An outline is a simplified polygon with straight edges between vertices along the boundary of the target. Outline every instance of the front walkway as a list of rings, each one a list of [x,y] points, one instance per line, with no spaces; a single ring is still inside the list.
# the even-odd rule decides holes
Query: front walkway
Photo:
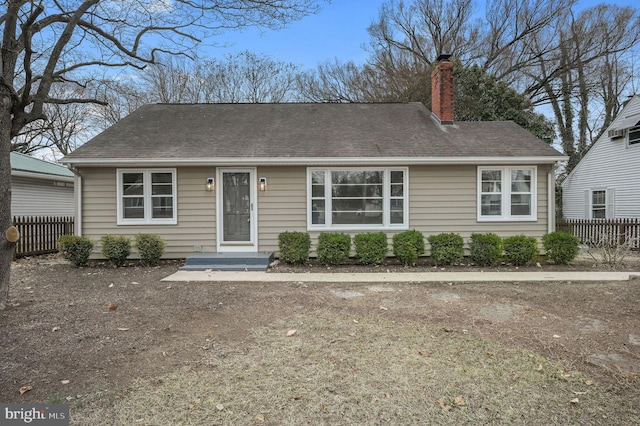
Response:
[[[185,271],[181,270],[163,279],[162,281],[185,282],[194,281],[231,282],[235,281],[244,282],[364,282],[372,283],[409,282],[481,282],[500,281],[505,282],[568,281],[625,281],[633,279],[640,279],[640,272],[506,272],[431,272],[369,273],[277,273],[257,272],[205,271]]]

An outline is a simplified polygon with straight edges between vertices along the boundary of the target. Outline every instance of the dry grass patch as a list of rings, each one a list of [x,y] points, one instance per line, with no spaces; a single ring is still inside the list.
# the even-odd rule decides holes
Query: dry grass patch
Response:
[[[448,331],[413,322],[400,323],[384,318],[384,312],[365,317],[329,314],[326,310],[295,316],[292,321],[254,329],[252,342],[240,350],[212,343],[207,355],[198,366],[152,380],[140,381],[117,397],[95,394],[92,400],[85,399],[82,406],[71,406],[72,424],[112,425],[116,424],[169,425],[267,424],[272,425],[328,424],[545,424],[639,424],[640,420],[637,407],[615,395],[609,394],[582,374],[563,370],[561,365],[528,351],[511,349],[463,331]]]

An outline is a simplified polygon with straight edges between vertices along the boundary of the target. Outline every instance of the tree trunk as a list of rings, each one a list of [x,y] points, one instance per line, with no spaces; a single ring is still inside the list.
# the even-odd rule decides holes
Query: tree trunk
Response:
[[[12,103],[8,89],[4,85],[0,84],[0,310],[4,309],[8,306],[9,300],[9,290],[11,265],[15,244],[7,242],[5,231],[12,225],[11,210],[11,164],[10,160],[11,132],[12,124],[11,107]]]

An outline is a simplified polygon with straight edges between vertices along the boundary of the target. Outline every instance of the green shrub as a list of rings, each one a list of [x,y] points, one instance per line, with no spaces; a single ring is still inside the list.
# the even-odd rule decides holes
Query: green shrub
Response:
[[[415,265],[419,257],[425,252],[424,237],[419,231],[413,230],[408,230],[393,236],[393,252],[397,259],[405,266]]]
[[[165,249],[165,242],[160,236],[152,234],[139,234],[135,236],[135,245],[142,263],[147,266],[153,266],[158,265]]]
[[[351,239],[348,234],[340,233],[324,232],[319,234],[317,248],[316,252],[319,260],[322,264],[329,265],[337,265],[345,262],[349,256],[351,245]]]
[[[287,232],[280,233],[278,237],[279,251],[280,259],[286,263],[295,264],[302,264],[308,261],[311,243],[310,237],[308,233],[300,232]]]
[[[544,249],[546,252],[548,258],[556,264],[567,264],[576,258],[580,250],[579,246],[580,242],[579,238],[571,234],[563,232],[553,232],[544,236],[542,240]]]
[[[62,253],[64,257],[77,267],[86,266],[94,246],[93,242],[89,238],[77,236],[66,235],[59,238],[58,243],[58,250]]]
[[[131,250],[131,243],[129,237],[123,236],[103,235],[101,239],[102,249],[102,255],[117,267],[123,266],[130,254]]]
[[[433,261],[438,265],[451,265],[463,259],[464,255],[464,240],[460,235],[452,233],[442,233],[440,234],[430,236],[427,240],[430,245],[430,254]]]
[[[383,262],[387,256],[388,248],[387,235],[383,232],[375,232],[373,233],[367,233],[359,234],[354,237],[354,245],[356,256],[361,264],[369,265],[372,264],[379,264]]]
[[[469,245],[470,256],[474,263],[480,266],[491,266],[496,265],[502,256],[502,239],[497,235],[493,233],[479,234],[471,234],[471,241]]]
[[[523,235],[517,235],[519,236],[506,237],[503,241],[504,254],[510,263],[516,266],[524,266],[529,264],[534,261],[538,254],[538,244],[536,239],[532,237],[527,237]]]

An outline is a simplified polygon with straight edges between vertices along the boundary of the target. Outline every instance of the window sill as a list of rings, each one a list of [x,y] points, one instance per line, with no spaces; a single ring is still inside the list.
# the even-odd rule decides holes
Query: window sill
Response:
[[[172,220],[170,221],[118,221],[117,224],[119,226],[128,226],[137,225],[142,226],[165,225],[176,225],[178,224],[177,220]]]
[[[317,226],[307,226],[307,231],[312,232],[314,231],[319,232],[332,232],[355,231],[365,231],[369,232],[382,231],[403,231],[409,229],[408,225],[388,226],[354,226],[350,225],[338,226],[334,225],[329,227]]]
[[[515,217],[498,217],[492,218],[482,217],[478,217],[476,222],[536,222],[539,220],[535,217],[521,217],[523,218]]]

